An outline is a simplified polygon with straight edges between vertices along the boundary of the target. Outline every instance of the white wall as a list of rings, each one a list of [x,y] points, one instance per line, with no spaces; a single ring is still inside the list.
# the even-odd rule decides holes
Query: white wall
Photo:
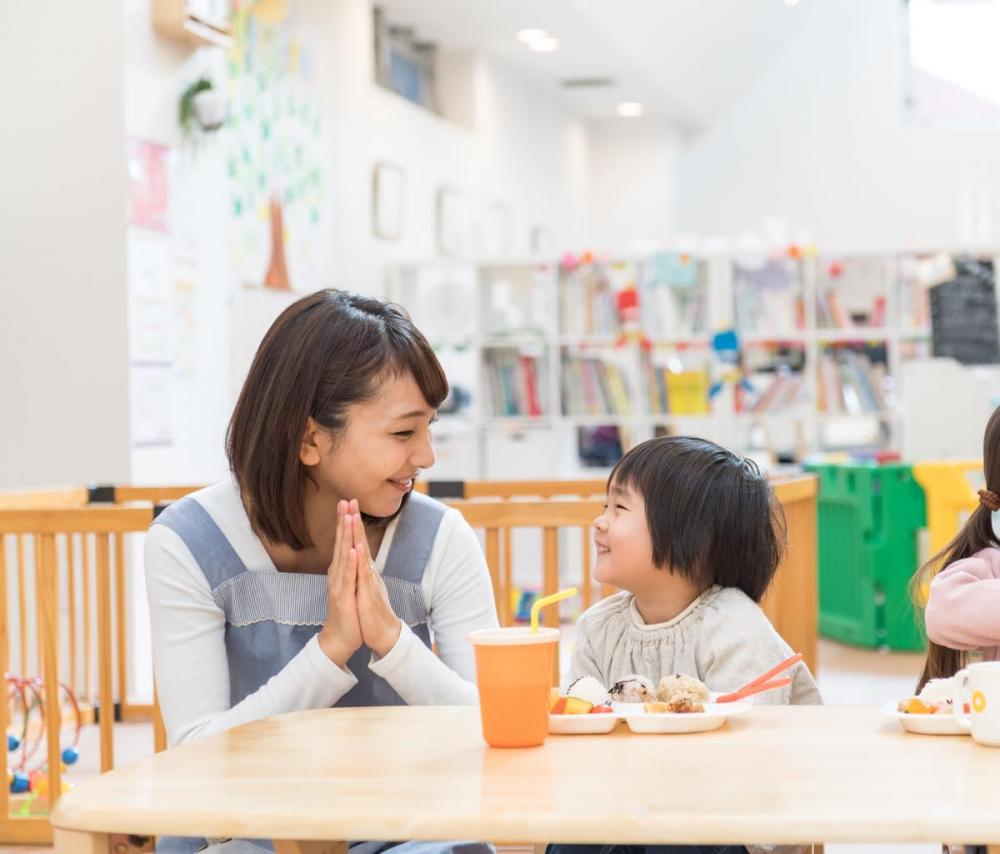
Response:
[[[382,294],[386,264],[431,259],[437,255],[435,210],[437,190],[445,185],[461,191],[464,201],[465,253],[487,246],[484,219],[490,203],[501,202],[509,208],[511,242],[507,254],[527,255],[531,228],[544,227],[558,246],[582,243],[586,229],[590,161],[586,126],[559,104],[549,100],[515,75],[475,56],[446,56],[445,68],[460,71],[449,91],[463,93],[466,107],[461,123],[444,120],[375,85],[372,70],[372,18],[370,0],[295,0],[290,24],[309,48],[315,67],[315,97],[325,110],[330,148],[328,183],[332,208],[326,271],[305,287],[338,286],[369,293]],[[193,51],[161,37],[152,30],[147,0],[123,0],[126,11],[125,51],[126,125],[128,136],[173,148],[172,206],[174,223],[196,232],[196,370],[176,380],[172,404],[174,447],[134,449],[131,479],[147,483],[211,481],[225,470],[222,442],[227,417],[261,335],[291,297],[262,290],[246,290],[229,264],[223,131],[206,139],[194,156],[181,142],[176,123],[177,100],[184,87],[206,71],[223,80],[224,55],[216,49]],[[406,209],[402,239],[388,242],[372,235],[372,168],[382,159],[400,165],[406,176]]]
[[[328,43],[334,74],[336,180],[333,189],[337,199],[338,283],[355,290],[378,291],[381,287],[381,268],[385,263],[428,260],[436,255],[435,202],[439,186],[461,189],[466,201],[468,251],[476,249],[476,234],[483,211],[493,200],[507,204],[511,213],[512,254],[527,254],[531,227],[538,225],[550,230],[559,244],[573,244],[583,239],[587,174],[586,130],[583,122],[570,116],[567,110],[506,69],[473,56],[447,56],[444,68],[469,74],[473,82],[449,87],[450,103],[462,100],[461,123],[446,121],[373,84],[371,3],[366,0],[341,0],[331,6]],[[408,194],[403,237],[397,242],[382,241],[371,234],[371,187],[373,163],[383,160],[400,165],[406,174]]]
[[[838,251],[961,246],[1000,240],[1000,165],[997,133],[922,130],[905,124],[901,115],[902,81],[902,3],[897,0],[815,0],[816,9],[797,37],[782,50],[745,96],[708,132],[694,139],[678,158],[677,225],[704,234],[731,236],[760,226],[767,217],[775,215],[810,229],[817,246]],[[976,213],[985,198],[994,211],[990,229]]]
[[[590,175],[589,244],[596,249],[628,254],[669,243],[675,228],[675,172],[679,135],[668,123],[644,118],[626,120],[620,119],[594,123],[590,127]]]
[[[124,232],[125,224],[121,50],[122,12],[120,4],[37,3],[0,4],[0,222],[0,489],[127,479],[129,437]]]

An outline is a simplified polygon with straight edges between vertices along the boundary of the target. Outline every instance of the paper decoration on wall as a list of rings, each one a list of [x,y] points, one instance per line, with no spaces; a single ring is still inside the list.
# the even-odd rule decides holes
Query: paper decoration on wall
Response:
[[[245,1],[234,3],[233,21],[234,47],[228,63],[228,94],[230,106],[227,160],[232,220],[234,262],[245,284],[276,289],[310,291],[328,284],[325,260],[329,214],[326,165],[328,154],[322,95],[315,90],[311,52],[298,38],[288,14],[288,4],[282,0]]]
[[[167,220],[168,210],[167,147],[133,139],[126,139],[126,154],[128,193],[128,221],[130,225],[150,230],[166,232],[168,228]]]
[[[406,180],[402,168],[397,165],[385,162],[375,163],[373,170],[372,189],[372,228],[374,236],[387,240],[397,240],[402,236],[406,201],[405,196]]]
[[[129,300],[129,352],[132,361],[151,363],[169,363],[173,357],[173,347],[170,331],[170,286],[171,262],[169,237],[163,233],[132,227],[127,230],[127,260]]]
[[[130,422],[132,447],[166,447],[173,445],[172,416],[172,366],[168,364],[135,364],[130,365]]]

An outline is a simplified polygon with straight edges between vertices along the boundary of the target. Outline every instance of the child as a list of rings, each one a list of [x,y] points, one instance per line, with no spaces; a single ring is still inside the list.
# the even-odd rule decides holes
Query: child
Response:
[[[768,483],[754,464],[704,439],[669,436],[644,442],[627,453],[609,475],[607,506],[594,525],[597,557],[593,576],[600,582],[623,589],[590,608],[580,619],[568,682],[590,674],[608,687],[632,673],[657,682],[671,673],[697,677],[716,693],[736,690],[794,653],[775,630],[758,605],[779,564],[783,547],[783,525],[780,508]],[[819,692],[806,666],[801,663],[783,674],[793,679],[790,686],[754,696],[754,703],[820,704]]]
[[[698,677],[714,693],[736,690],[793,654],[789,646],[777,633],[758,605],[778,566],[783,548],[783,522],[780,508],[767,481],[754,464],[704,439],[668,436],[644,442],[625,455],[610,473],[606,508],[594,525],[597,550],[594,579],[623,589],[588,609],[580,618],[568,682],[590,675],[608,687],[632,674],[644,677],[656,685],[664,675],[676,674]],[[550,845],[546,854],[743,854],[744,846],[674,846]],[[782,674],[792,677],[792,685],[753,696],[754,703],[818,704],[822,700],[808,668],[801,662]],[[778,846],[749,846],[751,851],[776,850]],[[784,852],[801,849],[781,846]]]
[[[918,692],[929,679],[950,677],[963,667],[970,651],[979,650],[986,661],[1000,659],[1000,511],[1000,409],[996,409],[989,420],[984,435],[983,461],[987,488],[979,491],[980,504],[951,543],[919,571],[915,579],[916,590],[926,589],[926,582],[937,565],[944,567],[930,583],[925,615],[928,649],[925,667],[918,686]]]

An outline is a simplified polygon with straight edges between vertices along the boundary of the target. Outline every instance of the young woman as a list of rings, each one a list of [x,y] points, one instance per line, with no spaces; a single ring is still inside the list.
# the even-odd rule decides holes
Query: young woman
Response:
[[[434,463],[430,429],[447,389],[446,377],[429,344],[401,310],[378,300],[327,289],[297,301],[274,322],[256,354],[229,425],[226,448],[234,477],[175,503],[158,517],[147,539],[145,555],[157,692],[171,744],[178,744],[276,713],[341,705],[476,703],[473,654],[465,638],[471,630],[497,626],[491,583],[478,540],[458,512],[411,491],[418,475]],[[195,851],[205,840],[164,839],[160,850]],[[269,842],[236,840],[232,845],[270,848]],[[369,853],[392,843],[359,843]],[[438,843],[434,850],[452,849],[458,843]]]

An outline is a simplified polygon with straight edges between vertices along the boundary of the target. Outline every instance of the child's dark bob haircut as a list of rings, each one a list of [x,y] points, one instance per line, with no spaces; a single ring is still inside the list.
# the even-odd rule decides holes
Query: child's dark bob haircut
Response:
[[[784,514],[765,476],[755,464],[707,440],[688,437],[662,437],[643,442],[628,452],[611,471],[607,489],[629,489],[640,494],[644,502],[655,567],[669,570],[706,588],[713,585],[739,588],[757,603],[761,600],[782,559],[785,543]]]

